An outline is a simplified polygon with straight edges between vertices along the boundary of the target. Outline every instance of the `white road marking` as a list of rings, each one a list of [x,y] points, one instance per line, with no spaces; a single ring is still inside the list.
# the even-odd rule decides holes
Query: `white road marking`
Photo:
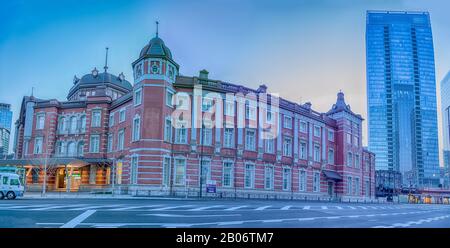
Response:
[[[270,205],[268,206],[264,206],[256,208],[255,210],[259,210],[257,211],[262,210],[269,208],[270,207],[272,207]]]
[[[174,209],[179,208],[186,207],[190,207],[193,205],[180,205],[178,206],[165,207],[159,208],[151,209],[151,211],[161,211]]]
[[[47,207],[36,208],[30,209],[28,210],[39,211],[54,209],[60,208],[73,207],[78,207],[88,205],[86,204],[76,204],[72,205],[59,205]]]
[[[33,207],[31,208],[38,207],[51,206],[51,204],[42,204],[40,205],[15,205],[4,207],[0,207],[0,209],[19,209]]]
[[[226,217],[237,216],[241,216],[241,214],[232,214],[214,215],[185,215],[167,214],[142,214],[142,216],[149,216],[166,217],[172,217],[176,218],[183,217],[187,218],[192,217],[198,218],[199,217]]]
[[[312,207],[310,206],[305,206],[304,205],[303,210],[308,210]]]
[[[321,209],[325,210],[329,208],[326,206],[321,206]]]
[[[368,208],[361,206],[357,206],[359,207],[366,210]]]
[[[355,209],[357,208],[350,206],[348,206],[349,208],[354,210]]]
[[[214,205],[212,206],[199,207],[197,208],[191,209],[188,211],[199,211],[208,209],[213,208],[220,207],[224,205]]]
[[[75,208],[68,209],[66,210],[76,211],[83,210],[96,209],[103,208],[116,207],[123,206],[123,204],[115,204],[113,205],[97,205],[85,207]]]
[[[289,206],[285,206],[280,209],[281,210],[288,210],[293,206],[287,205]]]
[[[342,210],[343,208],[339,206],[336,206],[337,209]]]
[[[238,209],[247,207],[245,204],[244,206],[241,206],[231,207],[224,210],[229,211],[237,210]]]
[[[229,221],[227,222],[220,222],[216,224],[218,225],[239,225],[245,223],[242,221]]]
[[[61,228],[73,228],[75,227],[90,216],[96,212],[96,210],[88,210],[83,213],[79,215],[65,224],[60,227]]]
[[[158,205],[154,205],[136,206],[125,207],[110,209],[112,211],[119,211],[128,210],[140,208],[155,207],[163,206],[160,204],[156,204]]]

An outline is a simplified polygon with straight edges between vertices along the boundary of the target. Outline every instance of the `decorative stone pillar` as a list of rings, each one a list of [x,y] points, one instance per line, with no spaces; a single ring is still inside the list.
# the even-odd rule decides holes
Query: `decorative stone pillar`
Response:
[[[97,166],[92,164],[90,166],[89,180],[89,184],[96,184],[96,180]]]

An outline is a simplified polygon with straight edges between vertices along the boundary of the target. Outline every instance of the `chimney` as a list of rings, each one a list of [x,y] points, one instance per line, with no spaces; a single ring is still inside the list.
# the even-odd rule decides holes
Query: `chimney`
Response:
[[[204,69],[199,72],[199,77],[200,79],[204,79],[207,80],[208,78],[208,74],[210,73],[206,70]]]

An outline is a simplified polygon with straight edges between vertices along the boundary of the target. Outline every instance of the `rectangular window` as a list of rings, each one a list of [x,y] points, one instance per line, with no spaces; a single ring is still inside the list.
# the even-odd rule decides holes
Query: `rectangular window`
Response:
[[[140,105],[142,102],[142,88],[139,88],[135,90],[134,95],[134,106]]]
[[[117,145],[117,149],[118,151],[122,151],[124,148],[124,130],[122,129],[123,130],[119,130],[118,135]]]
[[[371,195],[370,184],[370,183],[367,179],[365,182],[365,194],[366,196],[370,196]]]
[[[211,181],[211,161],[208,159],[202,159],[201,162],[201,176],[202,184],[205,185],[210,179]]]
[[[139,156],[135,155],[131,157],[131,184],[137,184],[138,174],[138,157]]]
[[[115,114],[114,113],[110,113],[109,120],[109,127],[110,127],[114,126],[114,118]]]
[[[133,136],[132,134],[133,141],[138,141],[140,138],[140,117],[135,117],[133,121]]]
[[[347,165],[348,167],[352,167],[353,162],[352,159],[352,153],[350,152],[348,152],[347,157]]]
[[[233,174],[233,163],[229,161],[225,161],[223,164],[223,186],[226,187],[230,187],[232,186]]]
[[[164,141],[168,142],[172,142],[172,122],[170,118],[171,117],[169,117],[165,119],[165,126],[164,137]]]
[[[177,185],[184,185],[185,183],[185,178],[186,164],[186,160],[184,159],[177,158],[176,160],[175,158],[175,162],[174,171],[175,169],[174,178],[174,184]]]
[[[213,99],[204,97],[202,101],[202,111],[204,112],[208,112],[212,111],[213,103],[214,102]]]
[[[167,187],[170,185],[170,178],[171,170],[170,172],[171,164],[171,158],[169,157],[164,157],[163,172],[163,185]]]
[[[166,92],[166,105],[170,107],[173,107],[173,93],[168,90]]]
[[[187,124],[178,122],[177,125],[177,127],[175,133],[175,143],[182,144],[186,144],[187,142],[187,130],[186,125]]]
[[[306,178],[307,180],[306,171],[304,170],[300,170],[299,173],[299,191],[306,191],[306,185],[307,187],[306,181],[307,183]]]
[[[255,130],[246,130],[246,145],[245,143],[246,150],[254,151],[255,149],[255,138],[256,140],[255,134]]]
[[[100,136],[98,135],[91,135],[90,140],[90,152],[93,153],[97,153],[99,152],[99,148]]]
[[[334,142],[334,131],[329,130],[328,133],[328,140],[332,142]]]
[[[266,117],[266,123],[273,124],[274,122],[274,115],[271,111],[267,110]]]
[[[289,168],[283,168],[283,186],[282,184],[283,190],[290,190],[291,186],[291,169]]]
[[[360,158],[359,154],[355,154],[355,168],[360,168]]]
[[[314,126],[314,136],[316,137],[320,137],[320,127],[318,126]]]
[[[36,117],[36,128],[37,130],[41,130],[44,129],[45,125],[45,115],[43,114],[38,114]]]
[[[244,180],[245,188],[253,188],[254,186],[254,180],[255,170],[254,165],[250,164],[246,164],[245,167],[245,173]]]
[[[314,172],[313,183],[313,191],[315,192],[319,192],[320,190],[320,173],[318,172]]]
[[[205,146],[211,146],[212,144],[212,129],[210,128],[204,128],[206,127],[202,128],[202,137],[201,144]]]
[[[265,189],[270,190],[268,189],[273,189],[273,187],[274,171],[273,166],[269,165],[267,165],[266,164],[265,169],[264,178],[265,176],[264,185]]]
[[[347,194],[350,195],[352,194],[352,179],[353,178],[349,177],[347,179]]]
[[[107,146],[107,150],[108,152],[112,152],[113,148],[112,150],[113,146],[113,136],[114,135],[110,134],[108,136]]]
[[[36,137],[35,139],[34,150],[34,154],[42,154],[43,148],[43,137]]]
[[[256,107],[248,105],[246,105],[246,119],[252,120],[256,120]]]
[[[291,129],[292,129],[292,117],[284,115],[284,128]]]
[[[100,127],[101,125],[101,111],[99,110],[95,110],[93,111],[92,112],[92,119],[91,126],[94,127]]]
[[[307,123],[304,121],[300,121],[300,132],[307,133]]]
[[[352,138],[350,133],[346,133],[346,139],[348,144],[351,144],[352,142]]]
[[[126,115],[126,109],[121,109],[119,112],[119,121],[120,123],[125,121]]]
[[[304,141],[300,142],[300,149],[299,154],[301,159],[307,159],[307,146],[306,142],[302,142]]]
[[[328,152],[328,164],[334,164],[334,155],[335,157],[334,153],[334,150],[330,148]]]
[[[234,102],[228,101],[226,101],[225,104],[225,115],[232,116],[236,115],[235,114]]]
[[[224,128],[224,147],[229,148],[233,148],[234,146],[234,128]]]
[[[265,149],[266,153],[268,153],[273,154],[274,152],[274,139],[272,134],[266,134],[265,145]]]
[[[359,143],[358,136],[354,136],[353,144],[357,147],[359,147]]]
[[[320,160],[320,145],[316,144],[314,146],[314,158],[313,158],[315,162],[320,162],[321,158]]]
[[[290,156],[288,157],[292,156],[292,139],[289,137],[284,137],[283,144],[283,155],[286,156]]]
[[[359,178],[355,178],[355,188],[354,195],[355,195],[359,196],[360,192],[360,183]]]

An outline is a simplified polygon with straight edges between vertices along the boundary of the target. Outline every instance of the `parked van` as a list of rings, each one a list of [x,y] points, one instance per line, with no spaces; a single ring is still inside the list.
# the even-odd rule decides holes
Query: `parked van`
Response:
[[[25,186],[21,185],[20,178],[18,174],[10,173],[0,173],[0,199],[4,199],[5,197],[10,200],[23,196],[24,191],[24,187]]]

